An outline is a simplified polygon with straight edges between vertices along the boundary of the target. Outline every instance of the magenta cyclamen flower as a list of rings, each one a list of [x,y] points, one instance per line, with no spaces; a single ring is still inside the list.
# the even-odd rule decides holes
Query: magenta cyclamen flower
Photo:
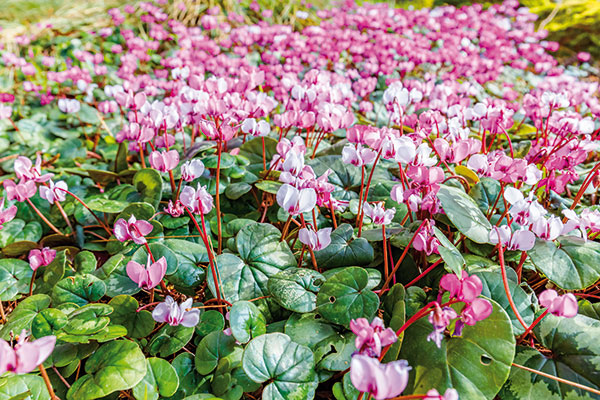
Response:
[[[440,395],[438,391],[436,389],[432,389],[427,392],[426,395],[423,400],[458,400],[459,396],[457,390],[453,388],[449,388],[445,391],[444,395]]]
[[[12,200],[16,199],[18,202],[22,202],[34,196],[37,190],[37,187],[34,181],[22,181],[18,184],[11,180],[5,180],[3,183],[7,199]]]
[[[321,229],[316,232],[309,228],[301,228],[298,237],[299,241],[307,246],[312,250],[315,251],[321,250],[327,247],[331,242],[331,234],[332,228],[325,228]]]
[[[493,306],[488,300],[480,298],[475,299],[464,308],[461,313],[461,320],[464,324],[472,326],[476,324],[476,322],[481,321],[485,319],[490,316],[493,310]]]
[[[7,222],[11,221],[16,215],[17,211],[17,207],[15,205],[11,205],[5,209],[4,208],[5,199],[4,196],[0,202],[0,229],[2,229],[2,225]]]
[[[176,326],[181,325],[187,327],[193,327],[197,325],[199,321],[200,311],[199,309],[194,309],[188,310],[192,305],[193,300],[191,297],[179,305],[178,305],[171,296],[167,296],[164,302],[161,303],[153,310],[152,315],[155,321],[161,323],[167,323],[172,326]]]
[[[559,296],[555,290],[549,289],[542,292],[539,296],[539,301],[540,305],[547,308],[549,312],[556,316],[559,316],[568,318],[572,318],[576,316],[578,311],[578,306],[576,298],[572,293],[567,293],[563,295]]]
[[[373,206],[366,202],[363,205],[363,209],[364,213],[367,217],[371,218],[372,222],[377,225],[386,225],[392,222],[396,209],[392,208],[385,210],[382,203],[377,203]]]
[[[444,336],[444,332],[447,327],[453,319],[457,319],[458,315],[455,310],[450,307],[446,307],[442,308],[436,305],[436,307],[430,314],[428,318],[434,329],[433,332],[428,335],[427,341],[433,341],[439,349],[441,346],[441,342]]]
[[[367,165],[373,162],[377,156],[376,152],[368,148],[363,147],[359,144],[356,146],[348,144],[342,150],[342,161],[345,163],[354,165],[360,167]]]
[[[397,340],[397,334],[390,328],[385,328],[383,321],[376,316],[370,324],[366,318],[360,318],[350,321],[350,330],[356,335],[355,344],[358,352],[373,357],[380,357],[382,348],[396,342]]]
[[[171,150],[167,151],[153,151],[149,156],[151,166],[155,169],[161,172],[167,172],[172,170],[178,166],[179,160],[179,153],[175,150]]]
[[[133,214],[126,222],[122,217],[115,222],[113,231],[116,239],[123,242],[130,240],[137,244],[143,244],[147,242],[145,236],[149,234],[154,228],[150,222],[142,220],[137,220]]]
[[[382,365],[377,358],[372,358],[366,355],[358,354],[352,357],[350,372],[351,381],[355,388],[362,392],[370,393],[376,400],[386,399],[398,396],[403,392],[407,385],[411,368],[405,360],[401,360],[390,362]]]
[[[52,178],[53,174],[49,173],[42,175],[41,170],[41,166],[42,160],[39,154],[36,159],[35,167],[29,158],[22,156],[17,157],[14,163],[14,168],[15,174],[22,182],[31,180],[40,183],[47,182]]]
[[[28,259],[31,267],[34,272],[41,266],[46,266],[50,264],[55,258],[56,254],[56,250],[51,249],[47,247],[42,248],[44,249],[34,249],[29,252]]]
[[[180,195],[180,202],[185,206],[190,209],[191,212],[195,214],[202,214],[204,215],[211,211],[213,207],[213,198],[208,192],[205,186],[198,185],[196,190],[189,186],[184,187]]]
[[[56,201],[60,202],[65,201],[66,197],[66,192],[68,189],[67,183],[63,181],[59,181],[55,183],[53,181],[49,181],[48,184],[50,186],[40,186],[40,197],[46,200],[53,205]]]
[[[171,216],[176,218],[181,216],[184,212],[184,210],[183,206],[180,201],[176,201],[174,204],[171,200],[169,200],[168,207],[165,208],[165,212]]]
[[[475,275],[469,276],[466,271],[462,271],[461,278],[459,278],[454,274],[448,274],[443,276],[440,282],[440,287],[449,292],[451,298],[455,298],[463,302],[471,302],[477,298],[481,294],[483,286],[479,277]]]
[[[13,349],[9,343],[0,338],[0,376],[6,372],[12,372],[16,374],[25,374],[31,372],[48,358],[54,349],[56,342],[56,336],[46,336],[30,342],[26,341],[27,335],[24,329],[19,336],[18,340]]]
[[[153,288],[160,284],[161,281],[166,274],[167,266],[166,258],[162,257],[155,262],[152,262],[150,254],[148,257],[146,267],[134,261],[129,261],[126,267],[127,274],[131,280],[138,284],[139,287],[148,290]]]
[[[291,215],[294,216],[310,211],[315,207],[317,198],[315,190],[312,188],[305,188],[300,190],[289,184],[283,184],[279,189],[276,196],[277,198],[277,203],[287,212]]]
[[[205,168],[203,162],[197,159],[193,159],[182,164],[181,169],[181,177],[184,181],[189,182],[199,177],[203,174]]]

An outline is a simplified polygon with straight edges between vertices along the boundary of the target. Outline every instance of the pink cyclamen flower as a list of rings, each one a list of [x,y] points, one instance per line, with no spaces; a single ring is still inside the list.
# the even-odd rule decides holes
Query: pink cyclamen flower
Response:
[[[204,215],[211,211],[213,207],[213,198],[208,192],[205,186],[198,185],[196,190],[189,186],[184,187],[180,195],[180,202],[185,206],[190,209],[191,212],[195,214],[202,214]]]
[[[542,292],[539,296],[539,301],[540,305],[547,308],[549,312],[556,316],[559,316],[568,318],[572,318],[576,316],[578,311],[578,306],[576,298],[572,293],[567,293],[563,295],[559,296],[555,290],[549,289]]]
[[[436,389],[432,389],[427,392],[426,395],[423,400],[459,400],[459,396],[457,390],[453,388],[449,388],[445,391],[444,395],[440,395],[438,391]]]
[[[493,306],[488,300],[480,298],[475,299],[462,310],[461,314],[461,318],[463,323],[470,326],[475,325],[476,322],[481,321],[485,319],[490,316],[493,310]]]
[[[59,181],[55,183],[53,181],[49,181],[49,186],[40,186],[40,197],[46,200],[53,205],[56,201],[60,202],[65,201],[66,197],[66,192],[68,189],[67,183],[63,181]]]
[[[506,224],[499,227],[494,226],[489,235],[489,243],[506,245],[508,250],[517,250],[526,251],[531,249],[534,247],[536,238],[534,233],[526,229],[522,228],[511,234],[511,229]]]
[[[385,328],[383,321],[376,316],[370,324],[366,318],[360,318],[350,321],[350,330],[356,335],[355,344],[358,352],[373,357],[380,357],[382,348],[394,343],[397,341],[397,334],[390,328]]]
[[[24,329],[19,336],[18,340],[13,349],[9,343],[0,338],[0,376],[6,372],[12,372],[16,374],[24,374],[32,372],[38,366],[44,362],[50,355],[53,351],[56,343],[56,336],[46,336],[30,342],[25,340],[28,338]]]
[[[279,189],[276,196],[277,198],[277,203],[287,212],[291,215],[294,216],[310,211],[315,207],[317,198],[316,191],[312,188],[305,188],[300,190],[293,186],[288,184],[283,184]]]
[[[428,318],[429,322],[433,325],[434,330],[427,336],[427,341],[433,341],[439,349],[441,347],[441,342],[444,336],[444,332],[445,330],[452,320],[456,319],[458,315],[454,309],[447,307],[442,308],[437,304],[436,307],[430,314]]]
[[[366,355],[358,354],[352,357],[350,372],[351,381],[355,388],[362,392],[370,393],[376,400],[386,399],[398,396],[403,392],[407,385],[409,377],[410,368],[405,360],[401,360],[390,362],[382,365],[377,358],[372,358]]]
[[[2,225],[7,222],[11,221],[16,215],[17,211],[17,207],[15,205],[11,205],[5,209],[4,208],[5,199],[4,196],[0,202],[0,229],[2,229]]]
[[[126,222],[122,217],[115,222],[113,231],[116,239],[122,242],[129,240],[133,240],[134,243],[139,244],[144,244],[147,242],[145,236],[149,234],[153,230],[153,226],[150,222],[143,220],[137,220],[133,214]]]
[[[342,161],[345,163],[354,165],[360,167],[367,165],[373,162],[378,154],[375,151],[368,148],[363,147],[360,144],[356,146],[349,144],[343,148],[342,153]]]
[[[369,203],[365,202],[363,206],[363,210],[365,215],[371,219],[374,224],[379,225],[386,225],[392,222],[396,209],[392,208],[385,210],[381,202],[377,203],[373,206]]]
[[[192,305],[193,300],[191,297],[179,305],[174,300],[171,296],[167,296],[164,302],[161,303],[153,310],[152,315],[155,321],[161,323],[167,323],[172,326],[176,326],[181,325],[185,327],[193,327],[197,325],[199,321],[200,311],[199,309],[194,309],[188,310]]]
[[[244,120],[241,126],[241,130],[245,133],[254,136],[258,136],[263,137],[269,134],[270,130],[270,126],[267,122],[262,120],[257,122],[255,118],[248,118]]]
[[[46,266],[50,264],[54,260],[56,256],[56,250],[51,249],[47,247],[41,249],[33,249],[29,252],[28,259],[31,267],[34,272],[41,266]]]
[[[331,242],[331,234],[332,228],[325,228],[321,229],[316,232],[310,228],[302,228],[299,232],[298,238],[300,242],[307,246],[314,251],[318,251],[323,249],[327,247]]]
[[[41,164],[42,160],[39,154],[36,159],[35,167],[29,158],[22,156],[17,157],[13,166],[16,177],[22,181],[27,181],[31,180],[38,183],[48,182],[53,177],[53,173],[41,174]]]
[[[171,216],[176,218],[181,216],[184,212],[184,210],[183,206],[180,201],[176,201],[174,204],[170,199],[167,208],[165,208],[165,212]]]
[[[152,262],[150,254],[148,257],[146,267],[134,261],[129,261],[126,267],[126,271],[129,278],[137,284],[141,288],[148,290],[153,288],[160,284],[166,273],[167,267],[166,259],[164,256],[155,262]]]
[[[479,277],[475,275],[469,276],[466,271],[462,271],[461,278],[459,278],[454,274],[448,274],[443,276],[440,282],[440,287],[450,293],[450,297],[466,303],[471,302],[477,298],[481,294],[483,286]]]
[[[13,111],[11,106],[7,105],[0,104],[0,120],[5,119],[10,119]]]
[[[171,150],[167,151],[153,151],[149,156],[151,166],[155,169],[161,172],[167,172],[172,170],[178,166],[179,160],[179,153],[175,150]]]
[[[70,99],[62,98],[58,100],[58,108],[64,113],[76,113],[80,111],[81,105],[79,101],[75,99]]]
[[[202,175],[205,169],[204,165],[201,160],[197,159],[193,159],[182,164],[181,169],[181,177],[184,181],[189,182],[194,180]]]
[[[18,184],[11,180],[4,180],[3,185],[5,190],[6,196],[9,201],[15,199],[19,202],[22,202],[34,196],[37,190],[37,187],[34,181],[22,181]]]

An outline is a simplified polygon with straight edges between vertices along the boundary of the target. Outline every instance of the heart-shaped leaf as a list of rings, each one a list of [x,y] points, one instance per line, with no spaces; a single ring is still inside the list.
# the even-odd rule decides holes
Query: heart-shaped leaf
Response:
[[[39,312],[45,309],[50,305],[51,301],[49,296],[42,294],[38,294],[28,297],[18,304],[16,308],[8,315],[7,322],[0,331],[0,337],[5,340],[9,340],[12,331],[16,336],[24,329],[28,331],[31,330],[31,324],[33,320]]]
[[[29,293],[29,283],[30,283],[33,271],[27,262],[17,259],[0,259],[0,301],[11,301],[16,299],[19,294],[25,293]]]
[[[154,328],[155,322],[150,312],[146,310],[137,311],[139,304],[136,299],[128,295],[118,295],[112,299],[108,304],[113,307],[114,311],[110,315],[110,319],[112,323],[124,326],[128,332],[128,336],[135,338],[142,338],[150,334]]]
[[[147,359],[147,371],[145,376],[132,390],[134,397],[138,400],[157,400],[161,396],[166,397],[170,397],[177,391],[179,384],[179,378],[174,367],[165,360],[160,358],[153,357]]]
[[[383,300],[384,320],[389,327],[396,331],[400,329],[404,325],[406,317],[406,304],[405,300],[406,292],[404,287],[402,284],[398,283],[389,290]],[[396,360],[400,350],[404,336],[404,331],[399,336],[397,342],[391,345],[383,360],[384,362]]]
[[[312,351],[308,348],[291,341],[287,335],[280,333],[270,333],[255,338],[245,348],[242,360],[243,369],[250,379],[258,383],[270,381],[264,388],[262,395],[263,400],[306,399],[313,399],[317,384],[314,368],[314,357]]]
[[[161,357],[166,357],[182,349],[191,339],[195,329],[191,327],[165,325],[153,336],[148,346],[148,350],[151,355],[158,355]]]
[[[331,233],[331,243],[324,249],[315,252],[315,258],[319,267],[329,269],[338,267],[367,265],[374,260],[374,252],[373,248],[365,238],[353,238],[353,229],[351,225],[347,224],[341,224]]]
[[[259,336],[266,332],[266,322],[264,316],[256,306],[250,302],[246,301],[239,301],[234,303],[230,310],[230,321],[231,331],[236,340],[242,343],[247,343],[251,338]]]
[[[140,195],[140,201],[152,204],[155,209],[157,209],[162,198],[162,185],[163,183],[161,175],[156,169],[149,168],[139,170],[133,177],[133,184]]]
[[[146,374],[147,369],[145,356],[136,343],[126,340],[115,340],[99,347],[89,358],[85,364],[85,370],[87,374],[79,378],[67,392],[67,400],[92,400],[106,396],[116,391],[130,389],[140,382]]]
[[[444,262],[447,270],[456,274],[459,276],[465,265],[465,261],[461,253],[447,237],[436,227],[434,227],[434,233],[435,237],[439,240],[440,244],[438,247],[438,251]]]
[[[216,368],[220,360],[233,352],[235,348],[235,340],[231,335],[227,335],[220,331],[215,331],[203,338],[197,348],[195,356],[195,367],[198,372],[203,375],[208,375]]]
[[[489,240],[489,233],[492,228],[490,223],[472,198],[458,188],[445,185],[441,185],[439,190],[437,196],[441,203],[443,209],[447,216],[457,229],[467,237],[477,243],[487,243]]]
[[[374,315],[379,305],[379,299],[377,295],[366,288],[368,283],[368,273],[364,269],[357,267],[349,267],[337,273],[327,280],[322,286],[317,296],[317,310],[323,317],[332,322],[338,324],[348,326],[352,319],[363,317],[369,319]]]
[[[316,271],[304,268],[290,268],[273,275],[268,281],[268,289],[274,300],[278,302],[283,307],[291,311],[303,313],[313,311],[316,307],[316,294],[325,280],[325,277]]]
[[[67,303],[69,302],[82,306],[90,302],[94,302],[100,299],[106,292],[106,286],[103,281],[90,274],[85,274],[64,278],[60,281],[59,281],[52,291],[52,298],[55,304]]]

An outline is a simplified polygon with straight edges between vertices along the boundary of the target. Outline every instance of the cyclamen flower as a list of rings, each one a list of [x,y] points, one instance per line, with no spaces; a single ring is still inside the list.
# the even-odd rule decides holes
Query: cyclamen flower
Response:
[[[397,341],[397,334],[390,328],[385,328],[383,321],[376,316],[370,324],[366,318],[360,318],[350,321],[350,330],[356,335],[355,344],[357,351],[361,354],[365,354],[371,357],[380,357],[382,348],[383,348]]]
[[[441,343],[443,336],[445,330],[452,320],[457,318],[458,316],[455,310],[450,307],[446,307],[442,308],[436,305],[436,307],[430,314],[428,318],[429,322],[433,325],[434,330],[427,336],[427,341],[433,341],[439,349],[441,347]]]
[[[342,161],[345,163],[354,165],[360,167],[367,165],[373,162],[377,156],[376,152],[368,148],[363,147],[359,144],[355,149],[355,146],[349,144],[344,147],[342,151]]]
[[[493,306],[488,300],[480,298],[475,299],[462,310],[461,315],[461,320],[464,324],[472,326],[477,322],[485,319],[490,316],[493,310]],[[457,329],[459,329],[458,324],[457,325]]]
[[[126,222],[122,217],[115,222],[113,231],[116,239],[123,242],[130,240],[137,244],[145,244],[147,241],[145,237],[147,235],[153,230],[153,226],[150,222],[143,220],[137,220],[133,214]]]
[[[405,360],[400,360],[382,364],[376,358],[372,358],[366,355],[358,354],[352,357],[350,372],[351,381],[355,388],[362,392],[370,393],[376,400],[386,399],[398,396],[404,391],[407,385],[411,368]]]
[[[69,99],[63,98],[58,100],[58,108],[64,113],[76,113],[80,111],[81,105],[79,101],[75,99]]]
[[[532,249],[535,244],[535,234],[532,232],[525,229],[520,229],[511,234],[511,228],[506,225],[503,225],[499,227],[493,227],[489,234],[489,242],[492,244],[499,244],[506,245],[508,250],[515,250],[526,251]]]
[[[138,287],[148,290],[153,288],[160,284],[166,273],[167,267],[166,259],[164,256],[155,262],[150,261],[152,256],[148,255],[147,263],[145,267],[142,265],[134,261],[129,261],[126,267],[127,276],[138,285]]]
[[[195,214],[202,214],[204,215],[211,211],[213,207],[213,198],[208,192],[205,186],[198,185],[196,190],[189,186],[184,187],[180,195],[180,202],[185,206],[190,209],[191,212]]]
[[[205,167],[201,160],[193,159],[182,164],[181,169],[181,177],[184,181],[189,182],[199,177],[203,174]]]
[[[453,388],[449,388],[445,391],[444,395],[440,395],[438,391],[436,389],[432,389],[430,390],[426,393],[426,397],[423,398],[423,400],[459,400],[459,396],[457,390]]]
[[[316,206],[316,191],[312,188],[305,188],[300,190],[295,187],[288,184],[283,184],[279,189],[276,196],[278,204],[287,212],[291,215],[294,216],[310,211]]]
[[[454,274],[445,274],[440,281],[440,287],[444,290],[448,291],[451,297],[463,302],[471,302],[481,294],[483,287],[482,283],[479,277],[475,275],[469,276],[466,271],[462,271],[461,277],[459,278]]]
[[[269,134],[270,130],[270,126],[267,122],[262,120],[257,122],[255,118],[248,118],[244,120],[241,126],[242,132],[253,135],[254,136],[258,136],[263,137]]]
[[[321,229],[316,232],[309,228],[303,228],[299,230],[298,239],[304,244],[314,251],[318,251],[323,249],[327,247],[331,242],[331,234],[332,228],[325,228]]]
[[[67,184],[63,181],[59,181],[55,183],[53,181],[49,181],[49,186],[40,186],[40,197],[46,200],[51,204],[55,203],[56,201],[60,202],[65,201],[66,197],[66,190],[68,190]]]
[[[11,205],[5,209],[4,208],[5,199],[4,196],[0,202],[0,229],[2,229],[2,225],[12,220],[16,215],[17,211],[17,207],[15,205]]]
[[[185,327],[194,327],[199,323],[200,310],[198,309],[187,310],[192,306],[193,299],[191,297],[179,305],[178,305],[171,296],[166,296],[165,301],[161,303],[153,310],[152,315],[155,321],[161,323],[167,323],[172,326],[176,326],[181,325]]]
[[[179,160],[179,153],[175,150],[168,151],[153,151],[149,156],[151,166],[155,169],[161,172],[167,172],[172,170],[178,166]]]
[[[34,196],[37,190],[37,187],[34,181],[22,181],[18,184],[11,180],[5,180],[3,184],[6,194],[8,201],[16,199],[18,202],[22,202]]]
[[[29,253],[28,258],[30,266],[34,272],[41,266],[46,266],[50,264],[54,260],[56,256],[56,250],[51,249],[47,247],[42,248],[44,249],[32,249]]]
[[[27,181],[31,180],[38,183],[48,182],[53,177],[53,173],[41,174],[41,157],[38,155],[36,159],[35,167],[29,158],[22,156],[17,157],[13,165],[15,174],[19,180],[23,181]]]
[[[7,105],[0,104],[0,120],[5,119],[10,119],[13,111],[11,106]]]
[[[181,216],[184,212],[183,206],[182,205],[180,201],[176,201],[174,204],[170,199],[167,208],[165,208],[165,212],[171,216],[176,218]]]
[[[394,207],[387,210],[384,209],[382,203],[377,203],[373,206],[366,202],[363,205],[363,211],[365,215],[371,219],[374,224],[379,225],[386,225],[391,223],[396,211]]]
[[[19,336],[18,340],[13,349],[9,343],[0,338],[0,376],[6,372],[12,372],[16,374],[25,374],[33,371],[48,358],[53,351],[56,343],[56,336],[46,336],[30,342],[26,341],[27,337],[26,331],[24,329]]]
[[[539,301],[540,305],[547,308],[549,312],[556,316],[568,318],[572,318],[576,316],[578,311],[578,306],[576,297],[571,293],[567,293],[561,296],[559,296],[555,290],[549,289],[542,292],[539,296]]]

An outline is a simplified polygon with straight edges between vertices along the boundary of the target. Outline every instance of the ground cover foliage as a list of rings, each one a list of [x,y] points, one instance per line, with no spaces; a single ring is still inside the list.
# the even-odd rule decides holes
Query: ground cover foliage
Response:
[[[0,399],[332,399],[587,399],[600,397],[599,344],[600,212],[597,208],[599,84],[590,77],[589,53],[580,52],[567,68],[552,56],[560,47],[534,26],[538,17],[511,0],[499,5],[405,9],[349,2],[328,10],[306,5],[287,12],[289,24],[276,24],[272,9],[251,2],[244,14],[216,7],[196,11],[191,3],[140,2],[108,10],[107,24],[76,33],[42,30],[19,36],[0,51],[0,162],[3,198],[0,211]]]

